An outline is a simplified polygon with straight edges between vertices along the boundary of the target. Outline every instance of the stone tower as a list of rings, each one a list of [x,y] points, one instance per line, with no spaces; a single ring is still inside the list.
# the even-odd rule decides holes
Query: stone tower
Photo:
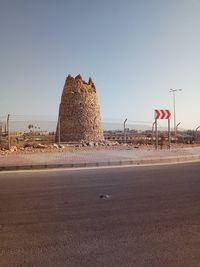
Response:
[[[79,75],[74,78],[70,75],[67,76],[62,94],[61,101],[59,109],[59,114],[56,133],[56,141],[59,142],[59,131],[60,133],[60,142],[77,141],[99,141],[104,139],[101,124],[100,108],[98,102],[95,85],[90,77],[88,82],[85,82],[80,75]]]

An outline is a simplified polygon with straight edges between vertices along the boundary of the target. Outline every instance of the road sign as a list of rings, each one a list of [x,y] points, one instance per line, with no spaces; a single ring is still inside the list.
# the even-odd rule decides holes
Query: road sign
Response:
[[[156,121],[158,119],[168,119],[169,120],[171,116],[171,114],[169,110],[162,110],[164,109],[158,110],[156,108],[155,113],[155,117]]]
[[[156,109],[154,110],[155,120],[155,138],[156,136],[155,148],[158,149],[158,139],[159,141],[158,132],[158,119],[167,119],[168,121],[168,135],[169,147],[170,149],[171,141],[170,126],[170,122],[171,112],[169,110],[159,109],[161,110]]]

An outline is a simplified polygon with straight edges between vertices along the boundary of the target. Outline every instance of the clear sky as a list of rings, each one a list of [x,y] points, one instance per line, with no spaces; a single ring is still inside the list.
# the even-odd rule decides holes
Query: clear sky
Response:
[[[8,113],[25,116],[56,118],[61,95],[65,79],[69,73],[75,76],[80,73],[86,81],[90,75],[96,85],[101,107],[101,113],[104,121],[123,121],[125,117],[130,121],[153,121],[155,108],[172,109],[172,96],[169,92],[169,88],[180,88],[184,90],[176,94],[177,122],[181,121],[181,126],[185,128],[194,128],[200,124],[200,0],[87,0],[0,0],[0,117]]]

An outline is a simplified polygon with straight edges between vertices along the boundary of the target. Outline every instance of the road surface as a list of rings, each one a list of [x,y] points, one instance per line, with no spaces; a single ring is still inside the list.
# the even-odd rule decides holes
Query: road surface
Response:
[[[88,266],[123,266],[171,266],[184,266],[195,267],[200,266],[200,163],[142,167],[83,170],[63,170],[47,172],[0,173],[0,267],[15,266]]]

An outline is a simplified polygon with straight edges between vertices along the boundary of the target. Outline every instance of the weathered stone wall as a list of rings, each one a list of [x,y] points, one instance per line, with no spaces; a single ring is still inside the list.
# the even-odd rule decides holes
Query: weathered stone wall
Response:
[[[58,121],[56,133],[56,141],[58,141],[59,129],[60,128],[60,140],[61,142],[70,141],[99,141],[104,139],[101,124],[100,108],[98,102],[95,85],[90,77],[88,83],[82,80],[82,77],[79,75],[74,78],[69,74],[66,79],[61,99],[60,107],[59,110],[60,126],[59,128],[59,121]]]

